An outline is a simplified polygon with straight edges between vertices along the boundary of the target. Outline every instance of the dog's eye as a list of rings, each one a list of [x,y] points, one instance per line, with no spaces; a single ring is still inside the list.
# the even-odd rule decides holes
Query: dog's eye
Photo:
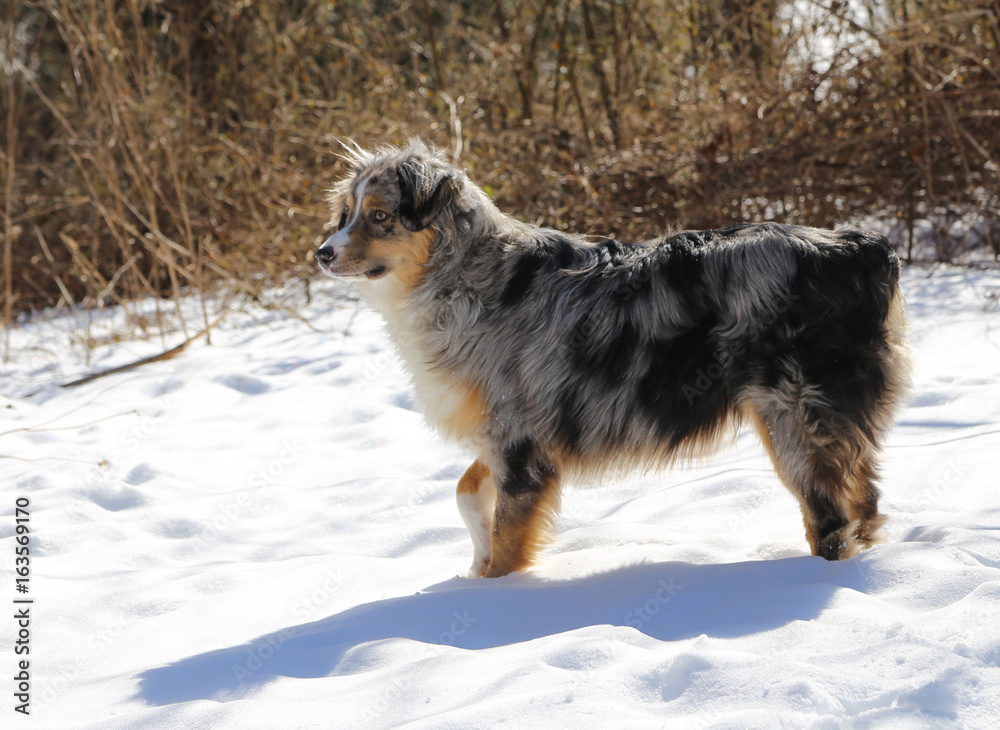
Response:
[[[348,219],[349,213],[349,209],[345,206],[338,224],[338,231],[344,228]]]
[[[381,210],[377,210],[373,212],[372,217],[375,222],[378,223],[384,222],[388,218],[387,213]]]

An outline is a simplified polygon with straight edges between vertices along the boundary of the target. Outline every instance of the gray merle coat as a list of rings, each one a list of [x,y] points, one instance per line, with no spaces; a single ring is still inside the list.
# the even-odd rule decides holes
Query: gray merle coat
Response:
[[[632,244],[588,239],[522,223],[502,214],[466,175],[418,142],[407,148],[350,151],[351,173],[332,190],[331,204],[336,231],[315,254],[324,273],[355,281],[364,298],[381,314],[411,374],[417,400],[429,424],[479,455],[458,484],[458,505],[475,547],[472,576],[499,576],[528,566],[551,530],[564,477],[629,472],[665,465],[678,457],[706,455],[744,421],[755,426],[781,480],[800,502],[811,552],[829,559],[843,559],[874,543],[883,518],[878,512],[877,461],[880,444],[909,382],[909,361],[897,258],[882,235],[856,230],[831,231],[772,223],[676,233],[662,239]]]

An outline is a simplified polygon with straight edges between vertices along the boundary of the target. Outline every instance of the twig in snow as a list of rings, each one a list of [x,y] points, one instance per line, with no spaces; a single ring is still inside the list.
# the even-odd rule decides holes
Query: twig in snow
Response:
[[[59,387],[66,388],[73,387],[85,384],[106,376],[125,372],[153,362],[170,359],[183,352],[189,344],[200,337],[209,333],[211,329],[218,325],[229,312],[227,311],[222,314],[211,324],[175,347],[153,356],[147,357],[131,363],[89,375],[71,382],[63,384]]]

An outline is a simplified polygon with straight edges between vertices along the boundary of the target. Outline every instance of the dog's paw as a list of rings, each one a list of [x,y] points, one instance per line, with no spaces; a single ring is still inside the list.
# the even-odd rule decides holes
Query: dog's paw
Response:
[[[477,556],[474,560],[467,575],[468,578],[480,578],[484,577],[491,561],[489,557],[481,558]]]

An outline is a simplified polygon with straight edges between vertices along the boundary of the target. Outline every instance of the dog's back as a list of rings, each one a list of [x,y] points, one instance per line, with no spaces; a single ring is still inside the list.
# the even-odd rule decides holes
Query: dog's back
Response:
[[[551,231],[537,230],[529,241],[480,255],[495,257],[500,274],[483,283],[479,293],[485,315],[463,329],[462,344],[445,363],[482,385],[509,431],[503,438],[536,438],[559,449],[567,463],[588,470],[653,465],[699,452],[727,430],[729,416],[738,415],[749,395],[762,388],[773,388],[792,375],[810,383],[823,383],[833,393],[842,382],[868,383],[879,389],[890,304],[897,292],[898,261],[883,237],[858,231],[831,232],[801,227],[766,224],[699,232],[681,231],[662,241],[628,245],[612,241],[590,244]],[[858,417],[869,432],[878,416],[869,409]]]

